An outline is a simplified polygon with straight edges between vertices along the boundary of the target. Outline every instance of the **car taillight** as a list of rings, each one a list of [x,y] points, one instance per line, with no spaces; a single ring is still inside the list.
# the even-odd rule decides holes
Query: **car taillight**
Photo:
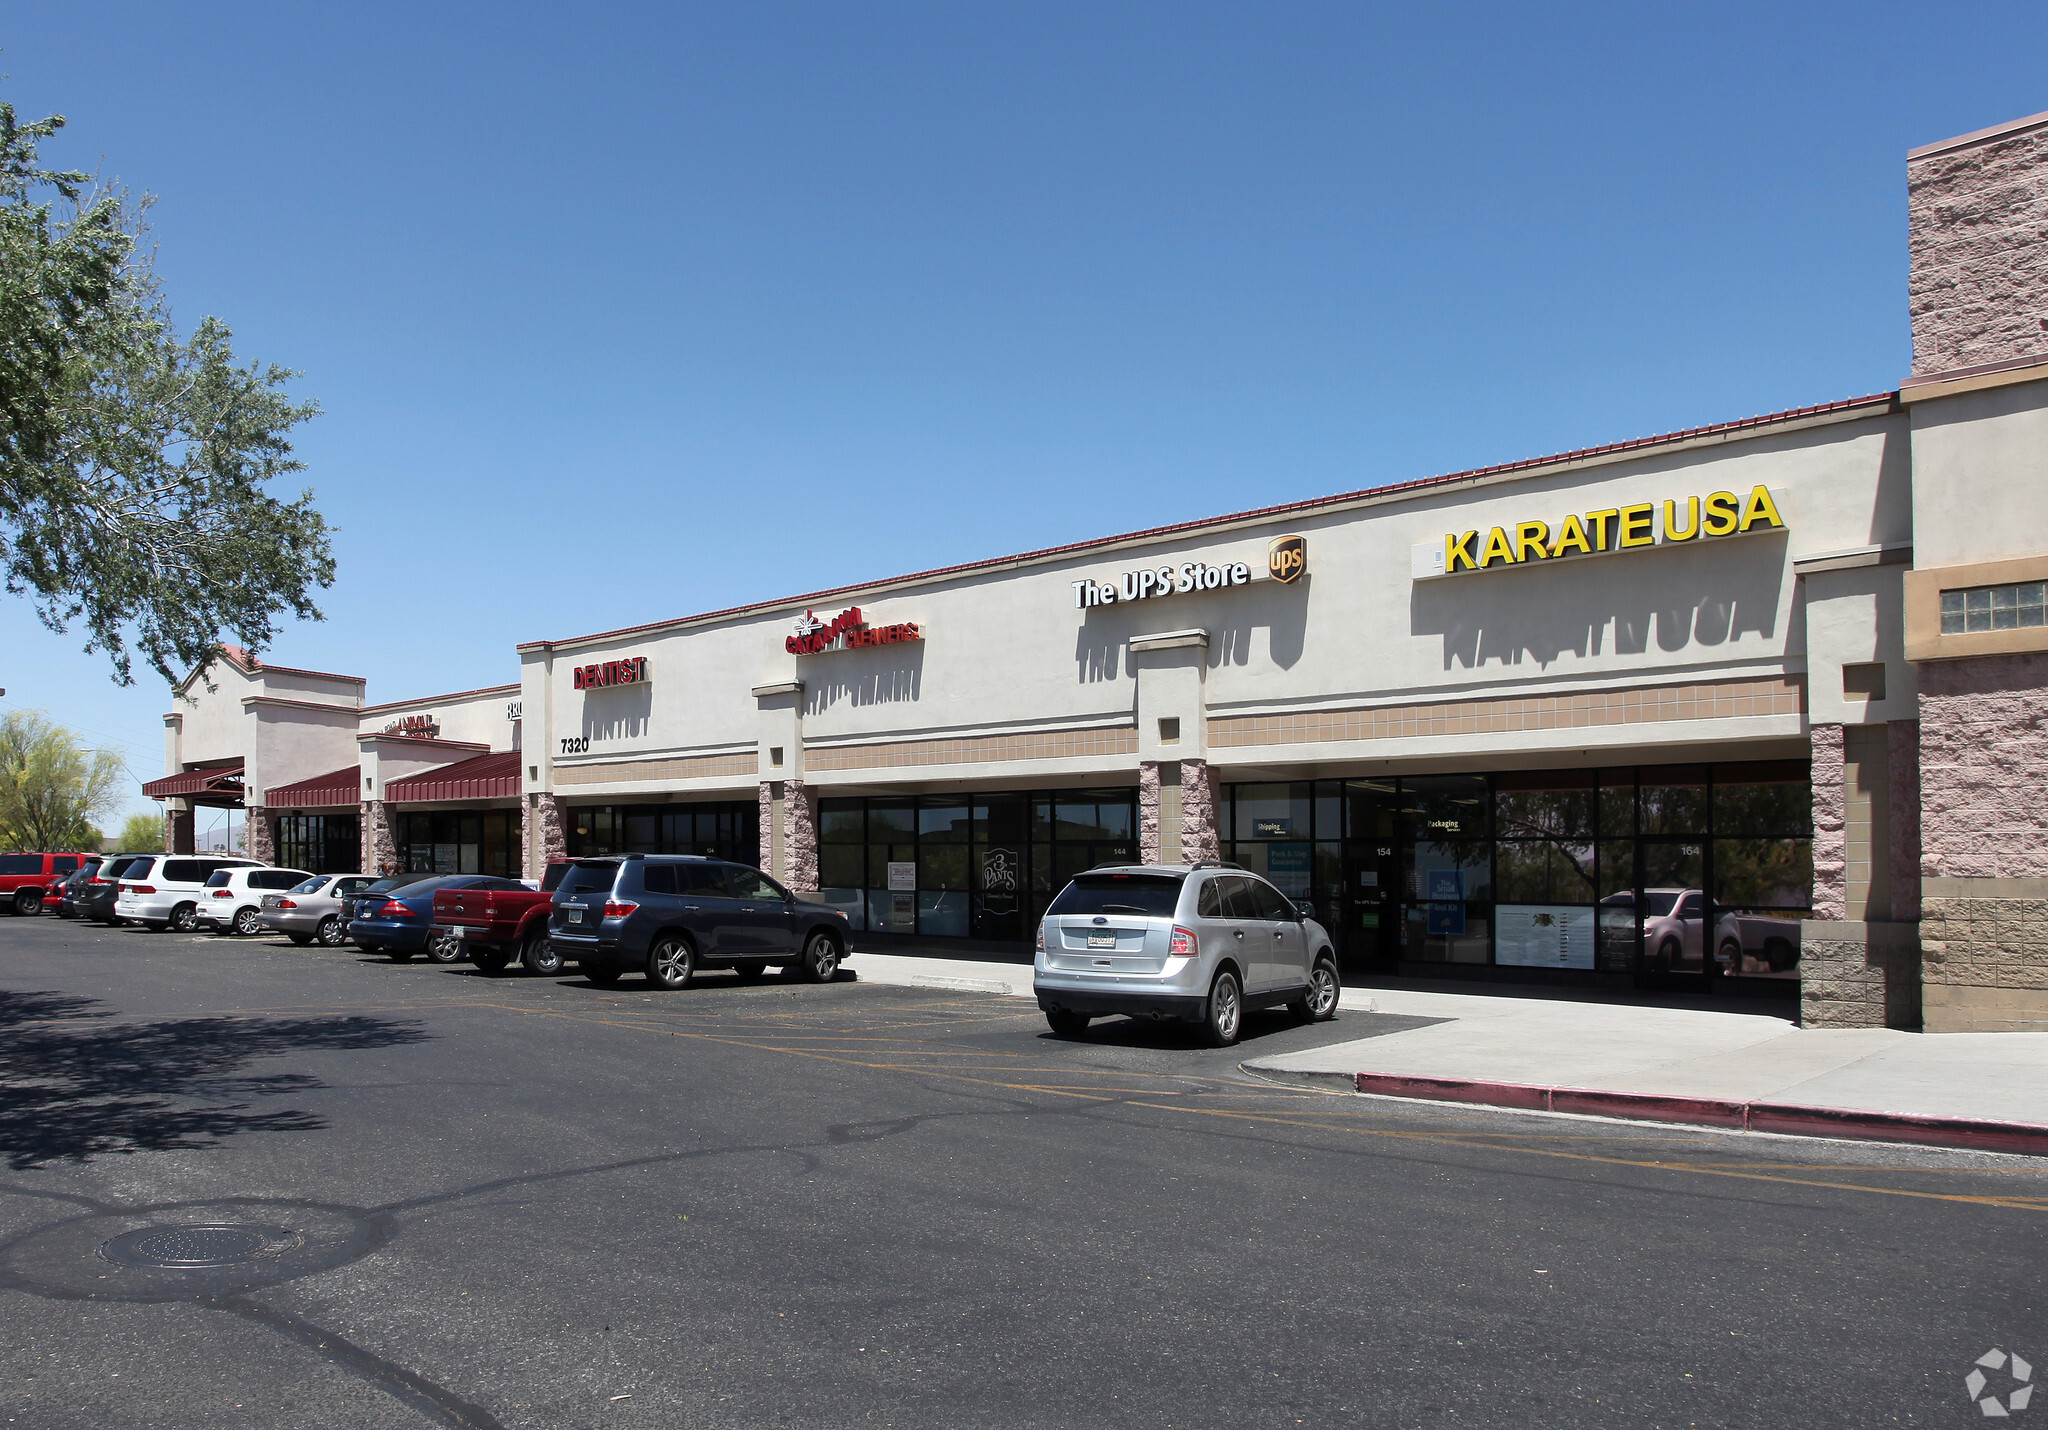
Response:
[[[1042,922],[1037,926],[1035,951],[1039,954],[1043,954],[1046,949],[1044,926]]]
[[[1198,947],[1196,937],[1190,930],[1176,926],[1172,928],[1169,940],[1169,956],[1192,958],[1198,956]]]
[[[288,899],[281,899],[278,906],[281,909],[296,909],[298,906],[296,902],[287,898]]]
[[[637,903],[607,900],[604,906],[604,917],[611,918],[621,918],[628,917],[637,910]]]
[[[219,889],[212,892],[212,897],[217,898],[230,898],[234,897],[234,892],[229,889]]]
[[[413,911],[401,902],[394,900],[387,900],[377,912],[376,917],[385,918],[406,918],[411,917]]]
[[[154,886],[140,884],[122,885],[121,892],[137,895],[149,895],[157,892]]]

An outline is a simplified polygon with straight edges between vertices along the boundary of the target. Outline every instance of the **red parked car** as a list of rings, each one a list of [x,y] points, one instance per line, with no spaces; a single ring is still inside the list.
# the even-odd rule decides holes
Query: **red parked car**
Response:
[[[54,895],[56,884],[77,870],[84,861],[98,856],[79,853],[0,853],[0,903],[19,915],[35,915],[40,913],[46,900]]]
[[[479,969],[490,974],[502,972],[516,956],[530,972],[546,976],[561,972],[564,961],[548,940],[548,922],[553,893],[570,866],[568,860],[549,864],[540,889],[444,888],[434,894],[432,939],[441,946],[459,945]]]

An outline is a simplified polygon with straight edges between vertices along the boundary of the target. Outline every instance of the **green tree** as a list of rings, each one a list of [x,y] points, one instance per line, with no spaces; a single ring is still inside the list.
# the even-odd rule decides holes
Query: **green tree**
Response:
[[[103,839],[94,822],[112,807],[122,791],[125,775],[122,754],[110,749],[86,750],[72,733],[38,711],[14,711],[0,718],[0,849],[15,851],[97,851]]]
[[[153,269],[142,202],[116,188],[90,187],[87,174],[41,168],[37,146],[65,123],[61,115],[26,124],[0,101],[0,578],[9,594],[29,596],[42,623],[59,633],[81,621],[90,635],[85,649],[108,651],[120,682],[131,681],[130,646],[168,680],[211,658],[224,631],[253,651],[269,642],[281,614],[320,619],[310,593],[334,580],[330,532],[306,491],[290,502],[269,495],[265,484],[299,469],[288,434],[319,408],[292,400],[283,389],[298,374],[276,366],[237,364],[226,325],[204,318],[187,341],[177,335]]]
[[[163,852],[164,823],[161,815],[135,814],[126,819],[119,840],[119,849],[124,852],[142,853]]]

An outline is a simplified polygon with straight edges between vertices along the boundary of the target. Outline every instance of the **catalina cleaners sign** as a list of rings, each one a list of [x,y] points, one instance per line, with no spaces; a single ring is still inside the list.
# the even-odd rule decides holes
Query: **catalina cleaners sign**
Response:
[[[921,627],[913,622],[870,627],[866,624],[862,611],[855,607],[843,611],[829,622],[820,621],[812,611],[807,610],[796,622],[796,633],[786,639],[786,650],[791,654],[805,655],[837,650],[923,640]]]

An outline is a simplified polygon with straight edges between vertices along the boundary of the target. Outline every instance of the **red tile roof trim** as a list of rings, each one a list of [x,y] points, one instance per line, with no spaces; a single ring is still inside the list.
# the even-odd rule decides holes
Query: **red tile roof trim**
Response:
[[[227,790],[240,794],[244,765],[239,762],[232,765],[195,769],[144,783],[143,792],[146,797],[161,798],[215,792]]]
[[[264,793],[264,806],[271,808],[302,808],[336,806],[354,807],[360,803],[360,766],[352,765],[310,779],[267,789]]]
[[[1156,538],[1271,516],[1307,512],[1364,498],[1422,489],[1671,444],[1864,408],[1889,410],[1897,403],[1898,392],[1886,392],[1446,474],[1117,534],[1015,554],[856,583],[593,633],[517,644],[517,651],[578,644],[837,597],[853,593],[1012,565],[1132,541]]]
[[[386,803],[515,798],[520,794],[520,750],[510,750],[490,753],[385,783]]]

